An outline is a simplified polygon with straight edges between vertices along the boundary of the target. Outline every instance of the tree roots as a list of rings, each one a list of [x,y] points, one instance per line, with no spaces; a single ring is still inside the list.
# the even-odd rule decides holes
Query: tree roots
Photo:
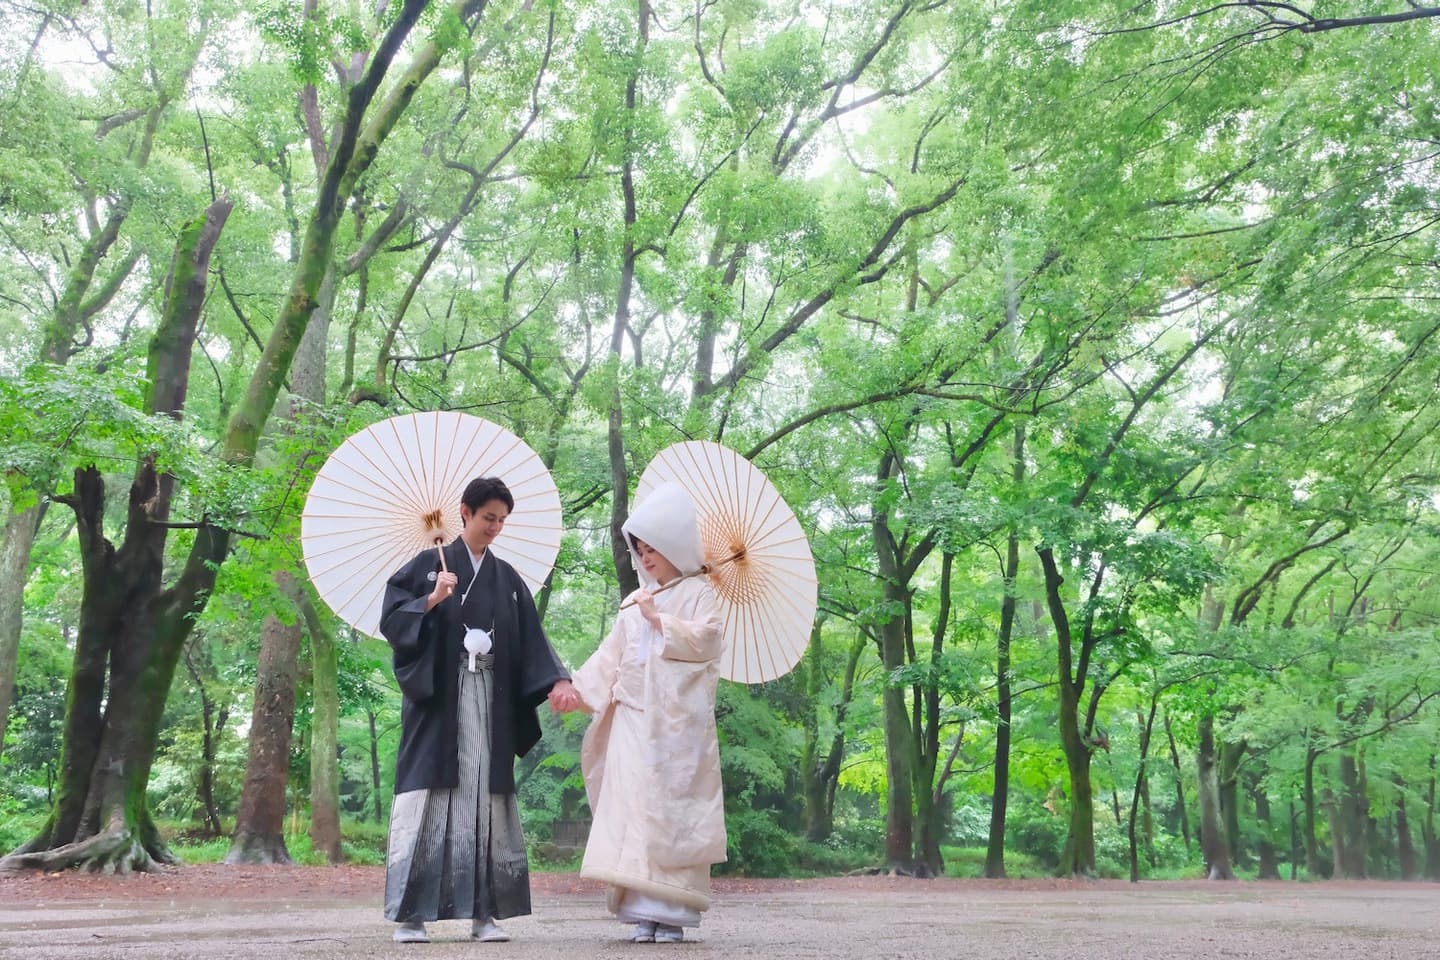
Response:
[[[223,862],[227,864],[290,864],[292,861],[282,835],[276,834],[267,834],[247,831],[237,833]]]
[[[155,870],[160,864],[174,864],[179,862],[160,844],[147,847],[136,830],[117,828],[98,834],[85,840],[49,849],[33,849],[34,844],[28,844],[0,860],[0,873],[12,873],[28,871],[54,872],[75,868],[97,873],[123,874]]]

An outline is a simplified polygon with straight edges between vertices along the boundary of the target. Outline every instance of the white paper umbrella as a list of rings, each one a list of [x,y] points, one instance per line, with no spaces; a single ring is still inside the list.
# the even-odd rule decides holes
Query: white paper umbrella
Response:
[[[645,469],[636,492],[637,503],[663,482],[679,482],[695,502],[710,575],[720,597],[727,648],[721,659],[721,675],[736,682],[759,683],[783,676],[801,659],[808,644],[817,604],[817,582],[814,563],[804,531],[777,490],[752,463],[728,448],[713,442],[691,441],[664,448]]]
[[[466,485],[475,477],[495,475],[507,483],[516,505],[492,547],[496,555],[512,564],[533,590],[539,589],[549,574],[559,550],[562,527],[561,503],[553,479],[536,453],[513,433],[483,418],[452,412],[432,412],[393,417],[357,432],[337,448],[318,472],[305,503],[300,533],[305,564],[318,593],[338,616],[365,634],[378,637],[379,612],[385,582],[392,573],[426,547],[449,542],[460,533],[460,499]]]

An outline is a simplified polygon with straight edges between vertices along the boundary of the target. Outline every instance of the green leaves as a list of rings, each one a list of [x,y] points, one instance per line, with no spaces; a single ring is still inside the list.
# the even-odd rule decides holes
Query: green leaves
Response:
[[[332,56],[347,57],[351,52],[368,49],[369,39],[362,24],[347,14],[307,17],[302,5],[286,0],[273,0],[260,8],[256,17],[263,36],[283,50],[293,76],[302,83],[317,84],[321,83]]]

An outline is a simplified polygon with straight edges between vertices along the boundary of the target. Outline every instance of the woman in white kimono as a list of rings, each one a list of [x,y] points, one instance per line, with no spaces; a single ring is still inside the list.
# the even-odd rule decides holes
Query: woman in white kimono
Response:
[[[704,562],[694,503],[680,486],[666,483],[642,502],[622,528],[643,587],[626,600],[608,637],[572,678],[576,695],[568,705],[588,709],[594,715],[582,746],[582,767],[593,818],[580,875],[607,882],[607,907],[623,922],[634,925],[632,941],[680,942],[684,927],[696,927],[709,904],[710,866],[727,858],[724,809],[714,708],[723,638],[717,597],[706,576],[679,578],[699,571]],[[658,588],[679,579],[661,593]]]

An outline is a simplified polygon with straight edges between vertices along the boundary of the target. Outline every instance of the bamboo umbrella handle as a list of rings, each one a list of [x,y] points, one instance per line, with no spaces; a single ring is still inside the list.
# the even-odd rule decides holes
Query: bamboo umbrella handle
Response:
[[[698,576],[711,573],[716,568],[725,564],[742,558],[745,553],[744,549],[740,549],[723,559],[715,563],[702,565],[700,569],[689,574],[682,575],[662,585],[651,592],[652,596],[663,592],[685,580]],[[636,605],[633,600],[623,604],[620,608],[622,611]]]

